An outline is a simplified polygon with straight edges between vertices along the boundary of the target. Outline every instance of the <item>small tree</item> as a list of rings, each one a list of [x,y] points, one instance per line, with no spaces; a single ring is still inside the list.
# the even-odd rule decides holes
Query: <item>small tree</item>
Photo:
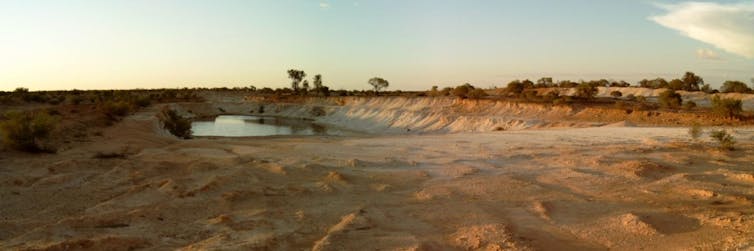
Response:
[[[597,89],[593,84],[587,83],[581,83],[577,88],[577,96],[582,98],[589,99],[593,99],[595,95],[596,95],[598,90]]]
[[[514,80],[509,83],[505,89],[506,94],[507,93],[511,93],[517,96],[521,94],[524,90],[526,88],[522,82],[518,80]]]
[[[686,72],[682,78],[683,86],[683,90],[690,91],[699,91],[701,85],[704,85],[704,81],[702,77],[696,75],[692,72]]]
[[[722,116],[731,117],[735,117],[740,115],[742,111],[742,101],[738,99],[726,98],[721,98],[716,94],[712,99],[712,107],[714,112]]]
[[[318,74],[314,76],[313,82],[314,88],[316,91],[320,91],[323,87],[322,78],[321,74]]]
[[[668,84],[668,88],[672,90],[684,90],[685,86],[684,82],[682,80],[678,79],[672,79]]]
[[[659,98],[659,102],[662,107],[671,108],[676,108],[680,107],[682,103],[682,99],[680,94],[676,93],[674,90],[670,89],[660,93]]]
[[[301,82],[306,76],[305,72],[301,70],[291,69],[288,72],[289,77],[292,81],[291,85],[292,89],[296,92],[298,92],[299,88],[300,88],[299,85]]]
[[[389,82],[386,80],[379,77],[374,77],[369,80],[368,83],[373,86],[375,92],[377,93],[382,89],[384,89],[388,87],[389,86]]]
[[[465,98],[469,96],[467,95],[476,88],[467,82],[466,84],[455,87],[452,92],[453,95],[461,98]]]
[[[738,81],[725,81],[720,91],[720,92],[725,93],[748,93],[752,91],[752,89],[748,87],[745,83]]]
[[[730,135],[727,131],[723,130],[718,130],[716,131],[712,131],[710,134],[711,137],[716,140],[719,144],[719,148],[722,150],[734,150],[734,146],[736,142],[732,135]]]
[[[303,80],[302,84],[302,88],[304,92],[308,92],[308,91],[310,88],[308,80]]]

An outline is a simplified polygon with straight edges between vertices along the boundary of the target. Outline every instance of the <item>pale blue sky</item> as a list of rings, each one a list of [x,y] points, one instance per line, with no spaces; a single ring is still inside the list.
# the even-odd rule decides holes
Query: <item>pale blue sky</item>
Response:
[[[480,86],[503,86],[512,79],[551,76],[557,79],[621,79],[634,82],[642,78],[679,77],[687,70],[696,72],[716,87],[726,78],[747,81],[754,76],[754,60],[746,49],[754,35],[753,1],[724,1],[706,5],[684,5],[680,2],[619,0],[611,1],[582,0],[484,1],[400,0],[360,1],[193,1],[183,0],[76,1],[0,0],[0,91],[22,86],[34,89],[84,89],[241,86],[288,87],[287,68],[304,69],[309,76],[322,73],[326,84],[334,88],[363,89],[370,77],[379,76],[391,81],[391,89],[416,90],[468,82]],[[720,24],[708,20],[735,15],[739,17],[723,24],[737,33],[724,41],[715,40]],[[709,23],[708,34],[682,35],[684,27],[695,22]],[[696,20],[682,14],[691,10],[694,16],[710,16],[707,20]],[[742,14],[726,14],[719,9],[738,11]],[[665,19],[650,18],[666,15]]]

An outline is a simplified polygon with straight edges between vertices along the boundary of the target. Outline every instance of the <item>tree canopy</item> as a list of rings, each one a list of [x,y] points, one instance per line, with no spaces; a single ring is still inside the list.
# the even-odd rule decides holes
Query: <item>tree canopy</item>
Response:
[[[744,83],[740,81],[726,81],[723,85],[720,91],[724,93],[748,93],[752,91],[752,89],[750,88]]]
[[[378,77],[374,77],[369,80],[368,83],[374,87],[375,92],[379,92],[382,89],[384,89],[388,87],[389,86],[389,82],[386,80],[382,78]]]
[[[298,91],[300,89],[299,85],[304,78],[306,77],[306,73],[302,70],[290,69],[288,72],[289,78],[292,80],[291,87],[294,91]]]

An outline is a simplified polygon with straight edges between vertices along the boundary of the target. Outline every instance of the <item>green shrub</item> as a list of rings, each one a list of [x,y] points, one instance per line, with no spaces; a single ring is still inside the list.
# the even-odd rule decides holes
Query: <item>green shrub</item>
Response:
[[[681,106],[682,100],[681,95],[677,93],[673,90],[666,90],[660,94],[658,99],[661,107],[670,108],[677,108]]]
[[[721,116],[731,117],[735,117],[740,115],[742,111],[742,101],[737,99],[725,98],[721,98],[717,95],[712,98],[712,104],[713,112]]]
[[[733,137],[727,131],[723,130],[719,130],[715,131],[712,131],[710,134],[711,137],[716,140],[720,144],[719,147],[721,150],[734,150],[734,144],[736,143]]]
[[[7,120],[0,122],[0,131],[2,131],[4,141],[4,145],[13,149],[30,152],[47,152],[52,150],[43,145],[44,142],[55,128],[57,124],[57,119],[44,112],[12,112],[5,115]]]
[[[170,133],[177,137],[185,139],[189,139],[192,135],[191,126],[191,121],[178,115],[176,111],[166,107],[162,110],[158,116],[163,125],[163,128],[167,129]]]

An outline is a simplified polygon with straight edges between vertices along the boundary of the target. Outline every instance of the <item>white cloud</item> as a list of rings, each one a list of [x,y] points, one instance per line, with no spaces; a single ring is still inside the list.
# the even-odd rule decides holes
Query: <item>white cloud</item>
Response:
[[[699,49],[697,49],[696,54],[697,57],[701,59],[714,60],[719,60],[721,59],[719,55],[715,52],[713,50],[701,48]]]
[[[653,21],[663,26],[680,31],[683,35],[710,44],[728,52],[750,58],[754,58],[754,1],[728,4],[701,2],[685,2],[677,4],[663,5],[657,5],[669,12],[660,16],[649,17]]]
[[[319,5],[320,8],[323,9],[328,9],[330,8],[330,4],[326,2],[320,2]]]

